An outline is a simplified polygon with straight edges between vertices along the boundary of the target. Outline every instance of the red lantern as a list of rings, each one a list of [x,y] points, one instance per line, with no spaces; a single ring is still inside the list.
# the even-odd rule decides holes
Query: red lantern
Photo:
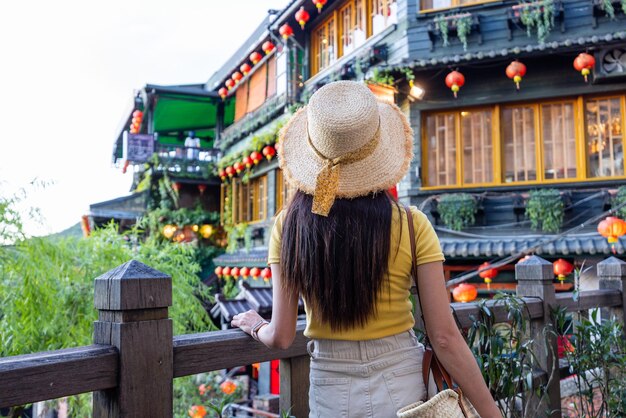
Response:
[[[258,268],[256,267],[252,267],[254,268],[250,269],[250,276],[256,279],[256,278],[260,276],[261,272],[262,271]]]
[[[263,43],[262,48],[266,55],[269,55],[275,48],[274,44],[270,41],[267,41]]]
[[[573,272],[574,266],[570,263],[564,259],[560,258],[553,263],[553,270],[559,281],[563,282],[567,276]]]
[[[255,51],[251,53],[249,57],[250,61],[255,65],[262,59],[262,55],[259,53]]]
[[[199,191],[201,195],[206,191],[207,185],[204,184],[200,184],[197,186]]]
[[[133,118],[142,118],[143,116],[143,112],[140,110],[135,110],[132,114]]]
[[[242,267],[239,272],[240,274],[244,279],[248,277],[250,273],[250,269],[247,267]]]
[[[297,13],[296,11],[295,17],[302,29],[304,29],[305,25],[308,21],[310,17],[309,13],[303,8],[305,7],[300,7],[300,8]]]
[[[246,75],[250,72],[252,68],[248,63],[245,63],[240,66],[240,71],[245,75]]]
[[[226,166],[225,172],[228,176],[232,178],[235,173],[235,171],[233,167],[232,166],[228,166],[227,168]]]
[[[506,69],[506,74],[508,78],[512,79],[515,83],[518,91],[519,90],[522,79],[525,75],[527,70],[526,66],[522,63],[518,61],[512,61]]]
[[[267,282],[268,281],[272,278],[272,276],[270,268],[267,268],[267,267],[263,269],[261,273],[261,277]]]
[[[477,295],[477,291],[476,287],[470,284],[466,283],[462,283],[453,289],[453,299],[458,302],[470,302],[476,299]]]
[[[222,99],[225,99],[228,94],[228,90],[225,88],[223,87],[218,90],[218,93]]]
[[[615,243],[619,242],[619,237],[623,236],[626,232],[626,222],[616,217],[607,217],[599,223],[597,229],[599,233],[607,239],[611,246],[613,253],[615,253]]]
[[[143,112],[140,110],[135,110],[132,114],[131,124],[130,125],[129,130],[131,134],[135,134],[139,133],[140,130],[143,117]]]
[[[225,180],[227,176],[226,171],[222,169],[221,171],[220,169],[218,174],[221,180],[223,181]]]
[[[174,182],[172,185],[172,189],[176,191],[177,192],[179,192],[182,187],[182,184],[179,182]]]
[[[465,78],[461,72],[455,70],[451,72],[446,76],[445,81],[447,87],[451,89],[454,94],[454,97],[457,98],[457,94],[460,89],[465,83]]]
[[[221,278],[223,273],[223,268],[220,266],[219,266],[215,268],[215,271],[214,271],[217,276]]]
[[[274,147],[270,145],[267,145],[267,146],[263,148],[262,153],[268,160],[268,161],[272,159],[276,152]]]
[[[237,83],[243,78],[243,75],[238,71],[236,71],[232,74],[231,78]]]
[[[244,166],[241,162],[235,162],[233,166],[234,169],[238,174],[242,172],[240,171],[243,171],[245,167]]]
[[[591,70],[595,65],[595,58],[591,55],[587,53],[580,53],[575,59],[573,64],[574,68],[582,74],[586,83],[588,80],[588,75],[590,74]]]
[[[490,269],[490,263],[486,262],[479,266],[479,276],[484,279],[484,281],[487,285],[488,288],[490,288],[490,284],[495,277],[496,277],[498,273],[498,269]]]
[[[230,90],[234,87],[236,83],[235,82],[233,79],[227,79],[225,83],[225,84],[229,91]]]
[[[240,269],[237,267],[233,267],[232,269],[231,267],[230,275],[234,278],[235,278],[239,277],[240,273]]]
[[[279,28],[279,32],[280,34],[285,40],[292,36],[294,32],[290,25],[286,23]]]
[[[323,7],[327,2],[327,0],[312,0],[313,4],[314,3],[318,10],[318,13],[321,12],[321,11]]]
[[[249,168],[254,164],[249,156],[245,156],[242,160],[242,163],[246,166],[244,167]]]
[[[222,271],[222,275],[225,277],[229,277],[231,273],[231,268],[229,267],[223,267]]]
[[[262,157],[262,156],[259,152],[255,151],[250,154],[250,158],[255,165],[259,163],[261,161]]]

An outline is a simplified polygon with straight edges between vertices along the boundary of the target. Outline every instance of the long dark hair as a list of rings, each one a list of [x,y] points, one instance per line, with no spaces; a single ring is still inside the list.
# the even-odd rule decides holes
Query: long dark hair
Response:
[[[392,210],[392,197],[386,192],[380,192],[353,199],[336,199],[327,218],[311,213],[312,196],[297,191],[289,205],[283,224],[280,258],[284,289],[288,292],[299,292],[311,308],[316,320],[330,324],[331,330],[345,330],[364,325],[375,313],[375,304],[383,289],[383,283],[388,274]]]

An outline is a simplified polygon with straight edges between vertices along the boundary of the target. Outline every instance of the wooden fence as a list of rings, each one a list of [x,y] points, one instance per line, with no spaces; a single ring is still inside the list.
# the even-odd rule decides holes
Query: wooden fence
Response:
[[[131,261],[95,279],[95,307],[100,315],[94,326],[94,345],[4,358],[0,358],[0,408],[94,391],[93,417],[172,417],[172,386],[174,378],[280,358],[280,410],[290,410],[298,418],[308,416],[308,378],[309,366],[303,322],[298,322],[296,340],[288,350],[272,350],[255,341],[238,329],[177,336],[172,336],[172,322],[168,317],[168,308],[172,303],[172,282],[170,277],[136,261]],[[600,283],[599,290],[581,292],[576,302],[570,293],[554,294],[552,263],[534,256],[516,267],[517,293],[526,303],[531,321],[531,333],[538,337],[550,318],[550,307],[561,306],[572,312],[599,307],[606,308],[623,320],[625,313],[626,263],[613,257],[598,263],[597,268]],[[560,393],[559,376],[551,379],[543,371],[535,375],[536,382],[549,382],[548,393],[537,410],[554,410],[553,417],[560,417]],[[548,367],[555,361],[551,354],[557,352],[557,338],[536,338],[534,350],[540,355],[542,369],[557,374],[560,369]],[[478,314],[478,305],[474,303],[452,304],[463,328],[471,325],[470,316]],[[507,311],[490,301],[497,322],[506,322]]]

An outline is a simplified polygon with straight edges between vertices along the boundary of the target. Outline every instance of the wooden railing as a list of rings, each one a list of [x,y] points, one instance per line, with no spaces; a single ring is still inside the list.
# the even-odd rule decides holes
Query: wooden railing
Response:
[[[172,303],[172,282],[170,277],[135,261],[131,261],[95,279],[95,306],[100,315],[94,326],[94,345],[4,358],[0,359],[0,408],[94,391],[93,417],[172,417],[172,390],[173,378],[281,358],[280,410],[290,410],[295,417],[308,417],[308,380],[309,366],[303,322],[298,322],[296,340],[288,350],[272,350],[255,341],[238,329],[177,336],[172,336],[172,323],[168,316],[168,308]],[[551,307],[562,306],[573,312],[600,307],[610,309],[619,318],[624,319],[626,276],[626,263],[613,257],[596,265],[601,289],[581,292],[575,302],[571,293],[554,294],[552,263],[535,256],[516,266],[517,292],[528,308],[533,336],[538,336],[549,321]],[[535,338],[535,353],[539,355],[541,370],[552,370],[552,379],[544,372],[537,372],[535,381],[548,383],[547,398],[530,400],[546,405],[528,405],[539,410],[554,410],[553,416],[560,416],[560,398],[559,369],[550,367],[554,360],[550,355],[557,352],[556,338]],[[452,304],[462,327],[471,325],[470,317],[478,313],[478,305],[474,303]],[[490,300],[489,304],[497,322],[507,322],[507,313],[504,307]]]

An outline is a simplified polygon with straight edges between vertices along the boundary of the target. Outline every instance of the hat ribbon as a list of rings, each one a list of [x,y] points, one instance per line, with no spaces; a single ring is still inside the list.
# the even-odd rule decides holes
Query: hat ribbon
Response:
[[[375,150],[380,138],[380,118],[379,125],[372,139],[361,147],[336,158],[329,158],[323,155],[313,144],[307,127],[308,144],[318,157],[324,161],[324,166],[317,176],[312,206],[312,213],[327,217],[338,193],[340,166],[345,165],[360,161],[370,156]]]

